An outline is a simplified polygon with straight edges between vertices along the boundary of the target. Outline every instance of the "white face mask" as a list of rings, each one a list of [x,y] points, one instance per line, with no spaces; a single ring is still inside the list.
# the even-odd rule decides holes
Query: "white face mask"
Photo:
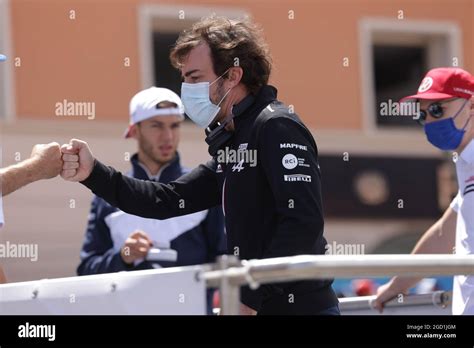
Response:
[[[181,89],[181,97],[186,113],[191,119],[194,122],[201,128],[205,128],[209,126],[220,111],[220,105],[231,89],[229,89],[217,105],[213,104],[210,99],[210,86],[221,78],[228,70],[212,82],[188,83],[183,82]]]

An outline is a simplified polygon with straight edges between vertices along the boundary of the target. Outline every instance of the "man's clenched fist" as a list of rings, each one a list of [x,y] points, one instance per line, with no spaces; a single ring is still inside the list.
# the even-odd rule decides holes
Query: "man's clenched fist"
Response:
[[[34,146],[30,157],[23,161],[5,168],[0,168],[0,195],[5,196],[13,192],[26,185],[39,180],[54,178],[62,171],[63,165],[59,143],[54,142],[47,144],[39,144]]]
[[[63,167],[61,173],[61,177],[66,180],[76,182],[82,181],[89,177],[92,171],[94,164],[94,158],[88,145],[86,142],[76,139],[71,139],[69,144],[62,145],[61,149],[63,162]]]
[[[129,264],[133,264],[133,262],[140,259],[145,258],[148,252],[153,244],[151,240],[148,235],[144,231],[136,230],[128,237],[125,243],[120,252],[122,258],[125,263]]]
[[[34,170],[36,180],[48,179],[56,177],[60,173],[62,169],[63,165],[61,158],[61,153],[59,143],[54,142],[47,144],[38,144],[33,147],[31,155],[29,160]]]

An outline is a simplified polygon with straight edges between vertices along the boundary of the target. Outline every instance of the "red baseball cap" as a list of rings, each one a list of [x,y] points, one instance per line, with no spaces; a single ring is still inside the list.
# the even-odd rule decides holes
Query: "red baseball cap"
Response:
[[[474,96],[474,77],[468,72],[459,68],[445,67],[447,68],[438,68],[432,69],[427,73],[419,86],[417,94],[405,97],[400,100],[402,102],[408,99],[426,99],[431,100],[446,99],[456,97],[467,99],[469,99]]]

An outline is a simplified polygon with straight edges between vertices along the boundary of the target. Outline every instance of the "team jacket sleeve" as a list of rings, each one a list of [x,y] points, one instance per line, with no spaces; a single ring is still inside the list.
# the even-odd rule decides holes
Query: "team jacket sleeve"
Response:
[[[323,219],[321,193],[320,172],[315,144],[309,131],[292,119],[283,117],[269,119],[263,126],[262,131],[261,156],[260,160],[274,197],[277,213],[277,228],[268,248],[264,252],[265,258],[317,253],[324,254],[324,250],[315,250],[315,245],[322,245],[318,239],[323,237]]]
[[[133,270],[133,265],[129,265],[124,262],[119,252],[113,248],[113,243],[109,229],[105,222],[105,217],[114,210],[101,199],[95,196],[92,202],[88,220],[87,228],[83,245],[81,252],[81,262],[77,269],[77,275],[88,275]]]
[[[215,172],[217,163],[213,160],[199,166],[187,174],[168,184],[163,184],[150,181],[146,181],[128,177],[96,160],[91,175],[82,183],[98,196],[102,198],[110,204],[125,212],[147,218],[165,219],[188,214],[208,209],[221,203],[220,192]]]

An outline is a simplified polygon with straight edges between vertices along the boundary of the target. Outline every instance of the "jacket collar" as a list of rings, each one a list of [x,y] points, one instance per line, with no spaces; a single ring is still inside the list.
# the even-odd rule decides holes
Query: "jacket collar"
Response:
[[[249,94],[237,104],[233,105],[232,110],[232,114],[235,118],[236,117],[244,113],[251,105],[255,103],[256,98],[253,94]]]
[[[135,178],[143,180],[151,180],[166,184],[167,183],[176,179],[181,176],[183,172],[181,167],[179,154],[177,151],[175,157],[169,162],[162,166],[157,175],[153,176],[151,174],[146,167],[138,159],[138,154],[136,153],[131,157],[132,171],[131,175]]]
[[[238,129],[242,122],[246,119],[250,117],[257,117],[261,110],[265,108],[269,104],[277,99],[277,94],[278,92],[276,88],[270,85],[263,85],[260,89],[256,95],[254,96],[250,94],[237,104],[233,106],[232,111],[235,116],[234,121],[235,128]]]

